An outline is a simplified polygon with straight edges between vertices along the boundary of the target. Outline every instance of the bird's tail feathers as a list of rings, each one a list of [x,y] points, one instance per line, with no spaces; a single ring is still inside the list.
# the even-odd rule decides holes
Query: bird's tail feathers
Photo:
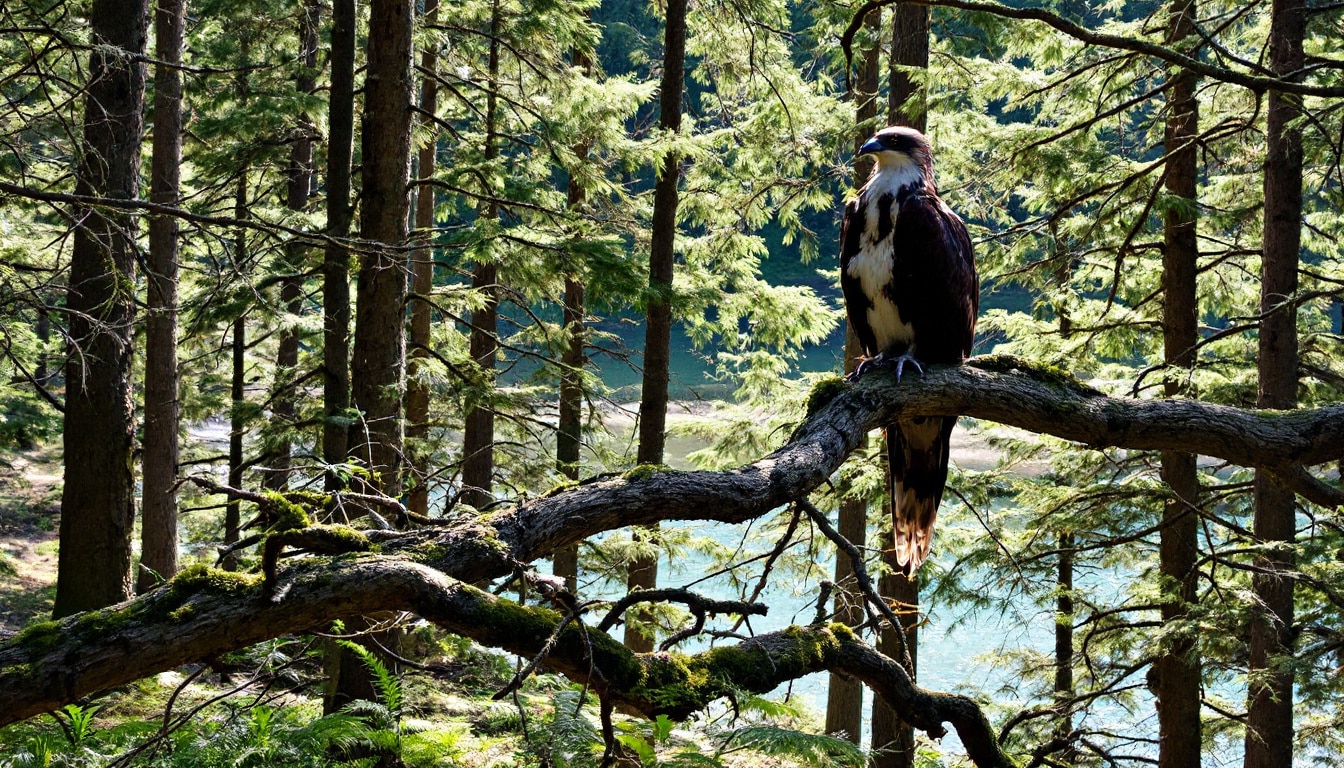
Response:
[[[891,500],[894,543],[894,559],[897,569],[910,578],[930,554],[934,526],[948,471],[950,436],[956,417],[932,417],[897,422],[886,427],[888,463],[888,493]]]

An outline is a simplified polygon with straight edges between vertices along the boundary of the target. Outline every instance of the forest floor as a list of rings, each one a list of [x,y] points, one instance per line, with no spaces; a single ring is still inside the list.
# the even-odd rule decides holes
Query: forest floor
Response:
[[[49,616],[54,603],[62,471],[60,445],[47,444],[30,450],[0,454],[0,633],[17,630],[36,618]]]

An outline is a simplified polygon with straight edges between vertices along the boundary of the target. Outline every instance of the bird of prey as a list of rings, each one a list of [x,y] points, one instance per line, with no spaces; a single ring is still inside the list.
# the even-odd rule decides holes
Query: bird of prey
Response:
[[[841,283],[849,321],[867,356],[851,376],[855,379],[875,369],[894,368],[898,382],[907,364],[923,375],[923,364],[957,364],[970,354],[978,311],[979,289],[970,240],[965,224],[937,195],[930,143],[922,133],[904,126],[881,129],[859,149],[859,155],[872,155],[876,162],[867,184],[846,204],[841,232]],[[884,426],[889,464],[887,486],[892,505],[896,566],[910,577],[928,556],[936,513],[946,483],[950,438],[956,417],[907,418]]]

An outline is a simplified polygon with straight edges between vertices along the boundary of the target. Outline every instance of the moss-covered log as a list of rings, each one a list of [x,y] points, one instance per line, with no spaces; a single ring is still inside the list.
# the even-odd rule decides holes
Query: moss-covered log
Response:
[[[548,646],[544,665],[592,688],[627,712],[652,718],[662,713],[681,720],[717,699],[743,691],[763,693],[806,674],[828,670],[844,672],[866,682],[910,722],[938,737],[944,733],[943,722],[952,722],[965,743],[981,748],[971,755],[980,766],[1008,766],[977,706],[965,698],[916,689],[901,667],[855,638],[844,625],[795,627],[696,654],[662,653],[634,654],[607,634],[567,622],[556,611],[521,605],[474,588],[423,565],[379,555],[346,555],[331,561],[309,563],[287,582],[283,597],[267,597],[260,579],[196,566],[147,596],[118,606],[31,626],[0,648],[0,725],[47,711],[57,702],[70,701],[168,669],[284,634],[325,628],[333,618],[392,609],[413,612],[449,631],[520,655],[535,656]]]

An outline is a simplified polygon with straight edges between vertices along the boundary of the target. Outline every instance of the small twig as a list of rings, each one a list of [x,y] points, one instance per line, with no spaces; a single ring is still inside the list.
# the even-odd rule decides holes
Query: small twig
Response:
[[[615,759],[618,743],[615,738],[613,719],[613,706],[611,700],[606,697],[599,697],[601,729],[604,743],[604,751],[599,768],[609,768]]]
[[[816,602],[816,610],[812,625],[822,625],[830,615],[828,604],[835,585],[831,580],[822,580],[819,585],[819,590]]]
[[[630,593],[615,603],[597,627],[601,631],[606,631],[613,627],[628,608],[639,603],[665,601],[685,604],[694,611],[706,612],[712,614],[721,614],[766,615],[769,607],[761,603],[751,603],[743,601],[725,601],[708,598],[685,589],[675,588],[642,590]]]
[[[768,555],[760,577],[748,601],[753,603],[757,601],[767,585],[768,577],[771,573],[775,562],[791,544],[800,521],[801,516],[796,508],[789,524],[782,536]],[[736,632],[747,619],[745,613],[735,621],[730,630]]]
[[[878,593],[863,561],[863,556],[858,547],[841,535],[830,523],[825,514],[809,501],[805,499],[800,499],[795,503],[809,515],[822,533],[850,557],[855,580],[870,604],[880,612],[894,630],[900,641],[905,668],[912,671],[914,667],[905,633],[906,629],[886,601]]]
[[[537,655],[525,666],[517,671],[512,680],[503,688],[492,695],[492,699],[497,701],[516,692],[521,686],[525,679],[531,675],[549,655],[566,628],[578,618],[577,614],[571,614],[564,617],[556,628],[551,634]],[[589,656],[591,660],[591,652]]]

